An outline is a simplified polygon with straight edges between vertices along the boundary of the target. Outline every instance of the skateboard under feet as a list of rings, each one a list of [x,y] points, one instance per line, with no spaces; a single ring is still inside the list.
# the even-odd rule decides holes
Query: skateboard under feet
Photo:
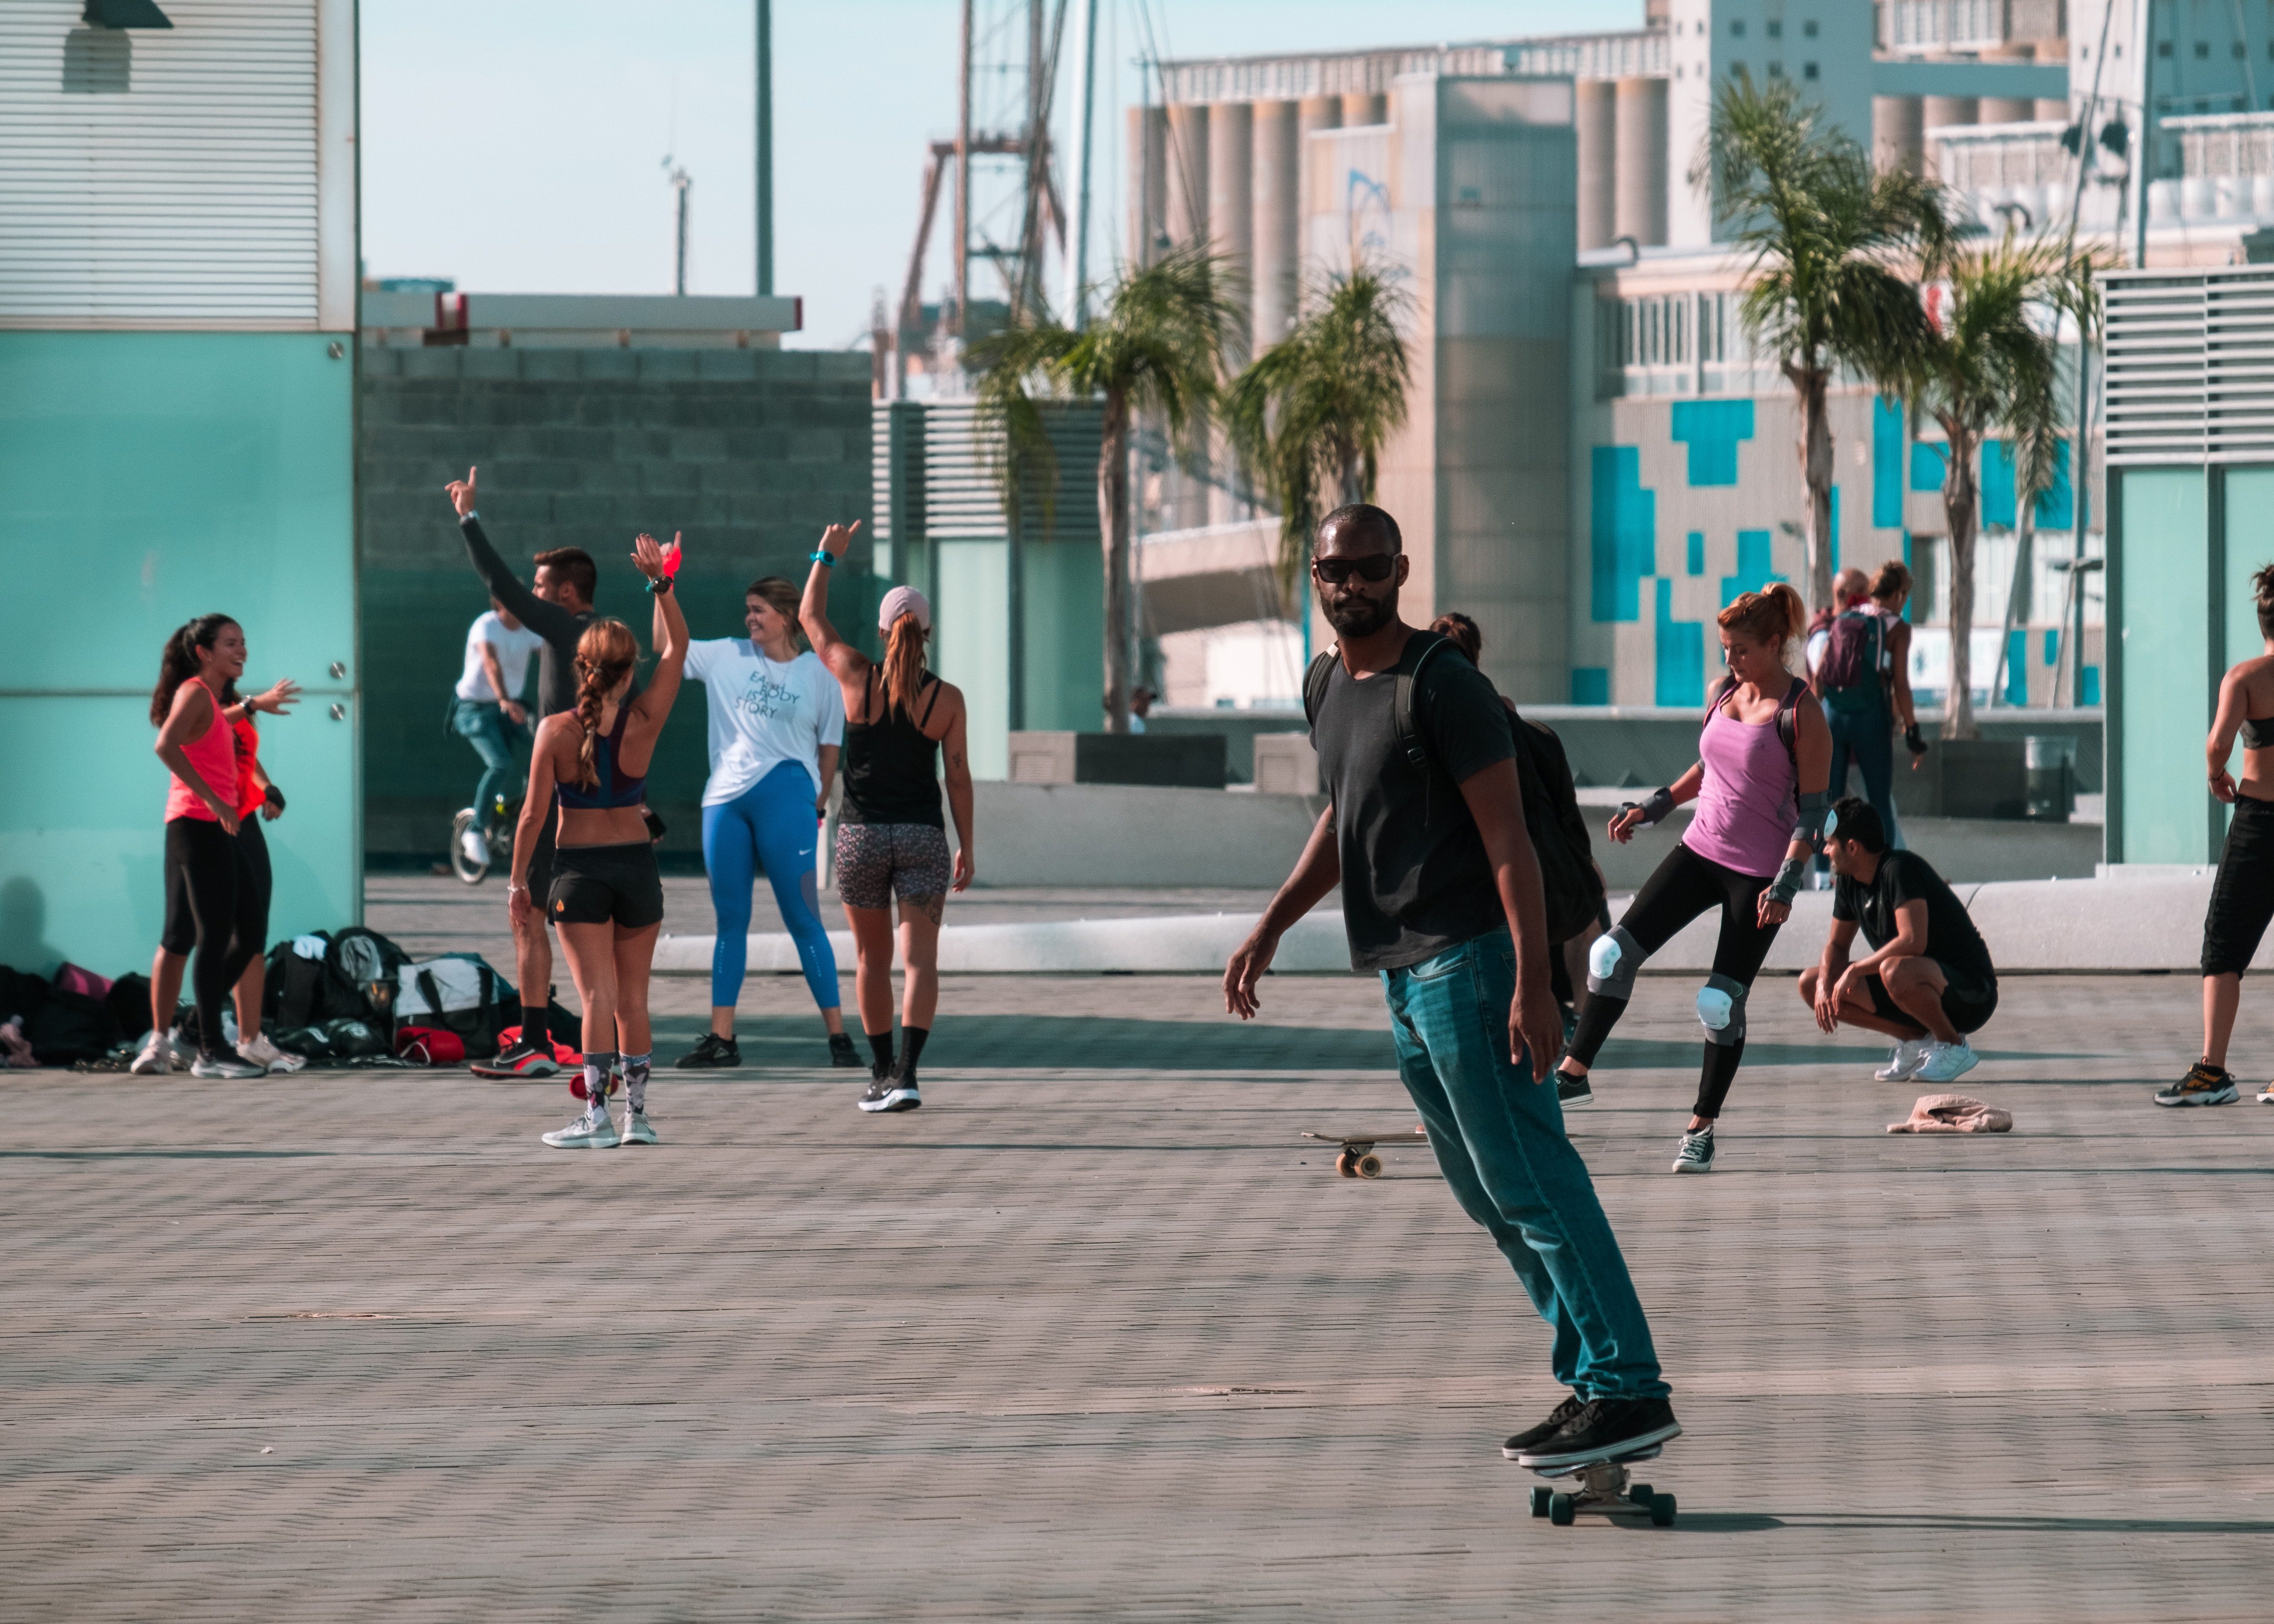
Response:
[[[1627,1466],[1660,1456],[1663,1445],[1654,1445],[1610,1460],[1554,1469],[1530,1467],[1539,1477],[1552,1479],[1577,1477],[1578,1487],[1571,1491],[1555,1490],[1543,1483],[1530,1489],[1530,1509],[1534,1517],[1547,1517],[1555,1526],[1570,1526],[1580,1512],[1615,1516],[1623,1515],[1645,1516],[1655,1528],[1673,1526],[1677,1503],[1675,1495],[1655,1492],[1647,1483],[1630,1483]]]
[[[1374,1148],[1380,1144],[1427,1144],[1425,1130],[1418,1128],[1382,1132],[1329,1132],[1305,1131],[1303,1138],[1337,1144],[1342,1147],[1335,1161],[1335,1170],[1343,1177],[1372,1179],[1381,1176],[1384,1165]]]

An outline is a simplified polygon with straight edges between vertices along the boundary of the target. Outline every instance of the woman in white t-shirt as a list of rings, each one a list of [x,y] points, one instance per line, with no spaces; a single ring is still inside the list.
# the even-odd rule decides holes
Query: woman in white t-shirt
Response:
[[[764,868],[787,930],[796,943],[804,977],[827,1026],[832,1066],[856,1067],[860,1063],[842,1022],[837,963],[817,907],[816,861],[820,817],[840,755],[845,718],[839,683],[810,650],[799,652],[798,590],[785,579],[769,576],[754,581],[746,590],[746,637],[694,641],[685,666],[688,678],[704,681],[708,695],[710,775],[703,798],[703,846],[716,921],[711,1030],[676,1065],[686,1070],[740,1065],[733,1018],[744,975],[756,868]]]
[[[471,744],[485,764],[472,802],[473,823],[462,838],[467,856],[478,866],[488,862],[486,834],[493,821],[498,798],[514,786],[514,745],[531,736],[526,710],[519,702],[531,656],[543,646],[543,639],[520,624],[493,596],[491,610],[476,618],[467,635],[463,670],[455,689],[452,729]]]

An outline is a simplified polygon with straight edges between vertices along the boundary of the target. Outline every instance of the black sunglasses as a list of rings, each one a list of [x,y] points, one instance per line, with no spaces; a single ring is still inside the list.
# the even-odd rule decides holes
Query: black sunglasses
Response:
[[[1370,583],[1382,583],[1393,574],[1397,554],[1377,553],[1356,558],[1314,557],[1312,561],[1313,573],[1322,582],[1337,585],[1346,583],[1353,573]]]

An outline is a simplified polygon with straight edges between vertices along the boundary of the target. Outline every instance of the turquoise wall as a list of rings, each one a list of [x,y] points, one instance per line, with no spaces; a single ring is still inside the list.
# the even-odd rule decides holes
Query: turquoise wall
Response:
[[[2205,788],[2202,744],[2212,714],[2222,628],[2214,620],[2209,469],[2127,469],[2120,476],[2110,648],[2117,670],[2112,695],[2111,860],[2131,863],[2201,863],[2215,861],[2223,809]]]
[[[0,964],[43,972],[65,957],[108,976],[149,965],[162,914],[162,814],[168,776],[155,757],[147,706],[164,639],[184,620],[218,610],[240,620],[249,643],[248,688],[291,676],[308,697],[288,718],[263,718],[263,763],[290,801],[288,815],[266,829],[278,878],[271,938],[360,919],[359,712],[353,508],[354,351],[323,335],[0,333],[0,551],[11,595],[11,636],[0,642],[0,732],[10,765],[0,783]]]

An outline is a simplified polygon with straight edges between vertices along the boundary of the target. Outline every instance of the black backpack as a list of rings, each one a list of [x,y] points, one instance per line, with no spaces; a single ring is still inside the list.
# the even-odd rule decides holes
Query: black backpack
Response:
[[[335,933],[312,932],[328,944],[320,960],[299,957],[290,941],[280,942],[268,954],[263,1017],[281,1027],[315,1027],[337,1019],[375,1023],[382,1015],[368,994],[373,981],[397,981],[409,956],[388,938],[362,927],[350,927]]]
[[[1607,898],[1582,820],[1566,814],[1566,804],[1576,809],[1576,790],[1560,740],[1546,725],[1528,722],[1511,706],[1507,715],[1523,793],[1526,824],[1541,872],[1547,936],[1551,946],[1574,938],[1595,921]],[[1394,676],[1393,717],[1396,737],[1405,759],[1418,771],[1433,777],[1438,772],[1413,722],[1414,689],[1429,659],[1451,640],[1434,635],[1407,672]],[[1339,653],[1332,648],[1315,658],[1304,679],[1305,714],[1313,726]]]

